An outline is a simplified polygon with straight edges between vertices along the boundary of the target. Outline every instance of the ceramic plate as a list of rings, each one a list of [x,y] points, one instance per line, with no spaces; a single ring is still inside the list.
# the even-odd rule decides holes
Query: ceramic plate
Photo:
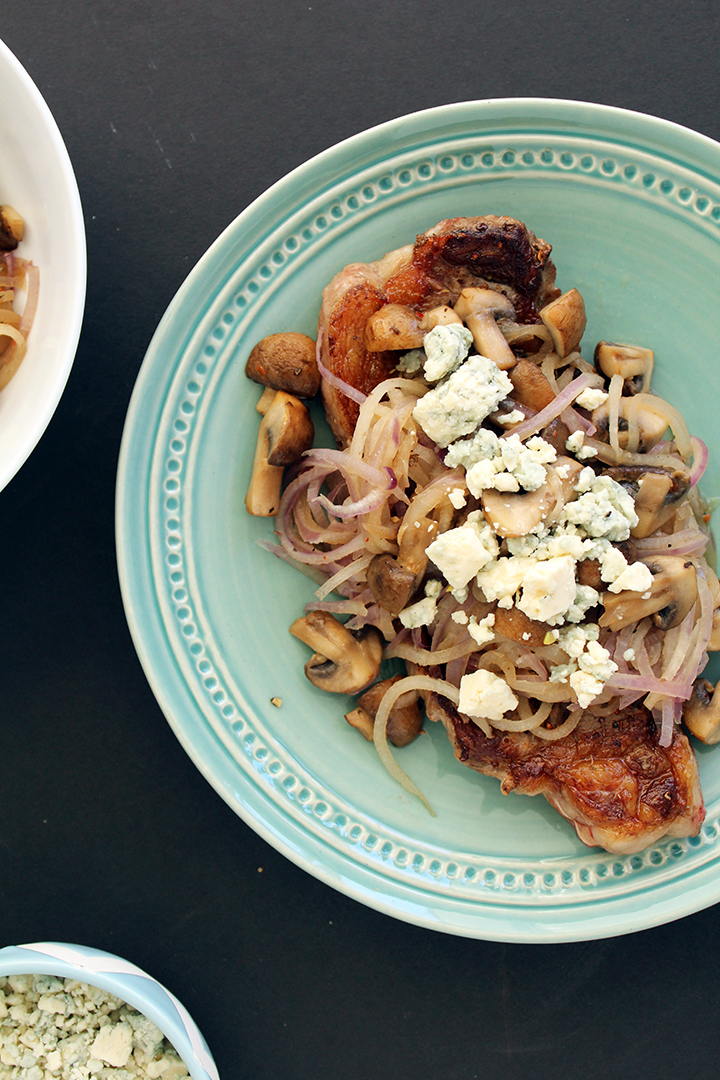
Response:
[[[402,765],[431,800],[436,818],[388,777],[374,751],[342,718],[350,699],[313,689],[302,673],[308,650],[287,632],[313,593],[310,581],[256,544],[272,534],[272,521],[249,518],[243,504],[257,432],[258,388],[244,377],[244,363],[252,345],[269,332],[296,329],[314,336],[322,288],[347,262],[377,258],[448,216],[494,213],[515,216],[552,244],[561,288],[579,287],[589,311],[586,351],[601,337],[647,344],[657,351],[655,388],[679,407],[712,452],[704,492],[720,493],[720,430],[710,401],[717,400],[720,340],[720,146],[695,133],[646,116],[575,102],[531,99],[468,102],[403,117],[347,140],[293,171],[243,212],[210,248],[172,302],[148,350],[130,406],[120,460],[117,511],[119,567],[128,620],[146,674],[174,731],[202,773],[242,818],[289,858],[345,894],[401,919],[455,934],[509,941],[558,941],[599,938],[659,924],[709,905],[720,898],[720,748],[698,750],[708,815],[698,838],[666,841],[637,856],[615,856],[580,845],[570,827],[540,799],[501,795],[499,784],[457,764],[443,730],[436,724],[401,754]]]

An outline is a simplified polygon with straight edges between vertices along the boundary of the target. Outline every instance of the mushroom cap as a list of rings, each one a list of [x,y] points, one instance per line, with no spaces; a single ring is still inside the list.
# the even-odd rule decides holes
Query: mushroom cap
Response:
[[[549,381],[540,369],[537,364],[527,359],[519,359],[509,376],[514,388],[513,398],[519,403],[530,407],[539,412],[553,401],[556,395]]]
[[[609,378],[617,374],[621,375],[626,384],[622,393],[632,394],[648,391],[654,363],[654,352],[647,348],[604,341],[599,341],[595,349],[594,360],[597,370]]]
[[[607,475],[621,484],[633,495],[638,522],[631,530],[631,535],[636,539],[647,537],[656,531],[671,518],[690,489],[690,472],[682,466],[674,470],[660,467],[632,466],[617,466],[608,470]]]
[[[398,748],[409,745],[417,736],[422,728],[423,716],[418,703],[418,691],[410,691],[406,694],[401,695],[391,708],[388,718],[386,730],[389,741]],[[388,689],[404,677],[397,675],[376,683],[361,695],[358,701],[359,707],[374,719],[384,696]]]
[[[305,334],[289,331],[269,335],[256,344],[252,350],[246,364],[245,373],[252,380],[266,386],[304,398],[314,397],[319,391],[321,378],[316,359],[316,342]]]
[[[8,251],[15,250],[24,237],[24,220],[10,205],[0,205],[0,251]]]
[[[312,446],[314,435],[314,426],[307,406],[296,397],[282,391],[278,391],[266,413],[262,422],[267,428],[269,444],[268,461],[270,465],[281,466],[292,464],[299,460],[303,453]]]
[[[579,346],[585,329],[587,320],[583,298],[577,289],[573,288],[548,304],[540,312],[540,317],[549,330],[555,350],[560,357],[565,357]]]
[[[510,493],[489,489],[482,492],[481,503],[484,516],[495,532],[502,537],[524,536],[558,510],[574,495],[574,486],[583,467],[581,463],[572,458],[561,456],[551,465],[546,466],[548,478],[536,491]]]
[[[365,349],[370,352],[381,352],[387,350],[408,350],[422,346],[424,334],[420,326],[420,317],[411,307],[397,303],[390,303],[384,305],[370,315],[365,325],[364,336]]]
[[[692,695],[683,707],[683,721],[692,734],[702,742],[706,744],[714,744],[720,741],[720,695],[710,682],[704,678],[700,678],[694,683]]]
[[[377,677],[382,659],[383,647],[382,637],[376,628],[370,627],[355,633],[349,630],[329,612],[314,610],[294,621],[289,632],[316,651],[305,666],[305,675],[314,685],[330,692],[350,694],[358,693]]]
[[[644,560],[653,575],[653,582],[648,595],[628,590],[617,593],[605,592],[600,599],[605,609],[598,624],[613,631],[652,615],[653,624],[666,631],[680,624],[690,611],[697,597],[697,578],[694,563],[679,556],[663,556]]]
[[[376,603],[382,608],[394,616],[406,607],[415,588],[417,575],[414,571],[403,566],[390,553],[382,553],[375,556],[368,566],[366,574],[368,586]]]

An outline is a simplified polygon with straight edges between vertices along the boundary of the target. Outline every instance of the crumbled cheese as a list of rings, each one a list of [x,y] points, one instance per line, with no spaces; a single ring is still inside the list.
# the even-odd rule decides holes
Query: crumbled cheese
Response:
[[[460,609],[452,613],[451,617],[453,621],[460,625],[467,625],[469,621],[469,617],[465,611]]]
[[[189,1080],[189,1073],[174,1049],[155,1025],[131,1007],[109,993],[76,980],[42,975],[0,976],[0,1078],[10,1080],[104,1080],[114,1076],[119,1080]]]
[[[584,446],[585,433],[581,430],[577,430],[570,435],[565,443],[566,448],[579,460],[584,460],[596,456],[598,452],[596,448]]]
[[[493,418],[497,424],[503,427],[508,427],[513,426],[523,421],[525,417],[523,412],[517,409],[514,409],[507,413],[497,413]]]
[[[576,695],[578,703],[582,708],[587,708],[598,695],[602,692],[603,684],[600,680],[586,671],[578,670],[569,675],[569,683]]]
[[[504,679],[487,670],[481,669],[471,674],[465,675],[461,678],[458,708],[461,713],[471,717],[483,717],[490,721],[501,719],[503,715],[517,707],[518,700]]]
[[[636,657],[635,649],[631,648],[627,648],[623,653],[623,660],[629,663],[634,661]]]
[[[436,382],[456,370],[466,358],[473,341],[472,333],[461,323],[438,325],[424,335],[423,346],[426,357],[424,368],[424,375],[429,382]]]
[[[398,618],[406,628],[413,629],[428,625],[434,621],[437,610],[437,600],[442,590],[442,583],[436,579],[431,579],[426,582],[424,591],[425,597],[399,612]]]
[[[423,366],[425,359],[425,352],[421,349],[413,349],[401,355],[398,360],[396,367],[399,371],[412,375],[420,371]]]
[[[561,628],[558,634],[558,645],[569,657],[569,664],[555,665],[550,669],[549,678],[551,682],[568,682],[575,693],[580,706],[585,708],[601,693],[605,683],[617,669],[617,665],[610,657],[610,652],[598,643],[599,629],[596,624],[585,624]]]
[[[584,491],[577,499],[568,503],[563,507],[561,519],[578,525],[591,537],[604,537],[612,541],[620,541],[628,538],[631,530],[639,521],[635,512],[633,498],[620,484],[606,475],[597,476],[593,474],[594,478],[589,489]],[[585,471],[580,476],[581,481]]]
[[[653,576],[647,565],[641,562],[636,562],[627,566],[613,581],[609,588],[609,592],[618,593],[626,590],[643,593],[652,587]]]
[[[413,416],[430,438],[443,447],[474,431],[480,424],[512,390],[512,384],[508,376],[491,359],[473,354],[461,366],[421,398],[413,411]]]
[[[465,506],[467,501],[464,490],[460,487],[451,489],[448,493],[448,498],[455,509],[459,509]]]
[[[473,511],[468,517],[465,525],[449,530],[441,535],[427,547],[427,555],[440,570],[453,590],[463,589],[481,569],[497,557],[499,550],[497,539],[491,527],[485,523],[480,511]]]
[[[522,488],[527,491],[537,490],[547,479],[546,465],[556,460],[556,451],[550,444],[538,436],[532,437],[524,444],[516,434],[500,438],[490,431],[482,428],[471,438],[454,442],[450,445],[445,461],[449,467],[464,466],[468,488],[473,496],[480,497],[482,491],[489,489],[512,492],[518,491]]]
[[[495,614],[491,613],[479,621],[478,621],[475,616],[471,616],[468,623],[468,632],[480,648],[494,639],[494,632],[492,628],[495,622]]]
[[[592,412],[606,402],[608,398],[608,393],[604,390],[600,388],[588,387],[580,393],[576,399],[575,403],[580,407]]]
[[[525,577],[537,564],[537,559],[523,556],[515,556],[510,558],[503,556],[491,562],[477,572],[477,582],[487,600],[491,602],[497,601],[500,608],[511,608],[514,603],[514,599]]]
[[[521,594],[517,602],[518,609],[534,620],[552,623],[563,616],[574,602],[576,593],[575,568],[575,560],[568,554],[537,563],[523,577]]]
[[[569,623],[580,623],[589,609],[597,605],[600,601],[600,593],[592,587],[578,584],[576,588],[575,598],[572,604],[565,614],[565,620]]]

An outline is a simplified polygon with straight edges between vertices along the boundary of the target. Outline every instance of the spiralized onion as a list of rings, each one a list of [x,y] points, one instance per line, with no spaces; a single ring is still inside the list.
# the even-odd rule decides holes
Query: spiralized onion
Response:
[[[373,727],[373,742],[380,758],[388,771],[406,790],[420,799],[432,816],[437,816],[426,797],[396,762],[389,748],[387,737],[387,724],[391,709],[399,697],[411,690],[422,690],[435,692],[447,698],[457,705],[459,698],[459,690],[444,680],[422,675],[411,675],[399,680],[391,685],[383,697],[377,711]]]

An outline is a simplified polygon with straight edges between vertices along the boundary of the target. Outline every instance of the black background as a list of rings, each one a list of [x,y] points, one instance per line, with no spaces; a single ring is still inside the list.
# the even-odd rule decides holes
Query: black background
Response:
[[[3,6],[0,34],[34,78],[58,121],[75,168],[86,219],[89,267],[86,317],[75,365],[64,397],[39,447],[0,497],[0,563],[3,567],[0,669],[0,945],[37,940],[75,941],[114,951],[147,969],[181,997],[205,1034],[224,1080],[301,1080],[526,1078],[717,1077],[720,909],[713,908],[648,932],[587,944],[518,946],[460,939],[407,925],[348,900],[286,860],[236,817],[191,764],[154,701],[130,641],[118,588],[114,544],[114,473],[126,408],[146,347],[168,302],[203,251],[249,202],[290,169],[344,137],[408,111],[471,98],[534,95],[582,99],[650,112],[720,139],[718,60],[720,6],[710,0],[444,4],[423,0],[268,0],[264,3],[195,0],[22,0]]]

